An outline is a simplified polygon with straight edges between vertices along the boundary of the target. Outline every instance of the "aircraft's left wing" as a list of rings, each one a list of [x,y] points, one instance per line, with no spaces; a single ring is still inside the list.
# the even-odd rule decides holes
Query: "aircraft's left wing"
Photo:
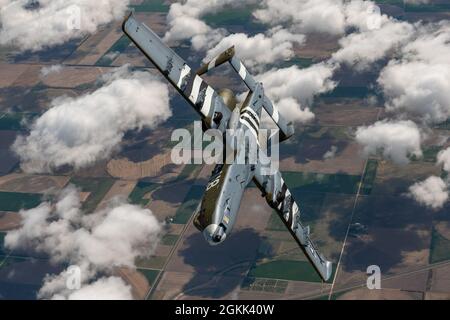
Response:
[[[263,175],[260,167],[255,171],[254,181],[263,193],[268,203],[278,214],[311,263],[324,281],[328,281],[332,274],[332,263],[326,259],[317,249],[310,238],[310,231],[309,226],[303,226],[300,220],[301,216],[300,210],[292,195],[281,175],[280,171],[276,171],[273,175]]]
[[[227,108],[222,99],[211,86],[210,86],[186,64],[184,60],[179,56],[160,39],[149,27],[135,19],[134,15],[130,13],[123,23],[123,31],[132,41],[169,81],[184,97],[202,117],[205,123],[210,127],[224,131],[232,112]]]

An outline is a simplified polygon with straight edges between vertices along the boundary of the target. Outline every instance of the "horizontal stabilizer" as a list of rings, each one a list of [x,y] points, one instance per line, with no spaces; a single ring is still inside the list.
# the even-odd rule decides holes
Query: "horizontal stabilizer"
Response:
[[[202,66],[197,72],[199,76],[226,62],[229,62],[234,70],[238,73],[241,78],[251,92],[255,91],[255,89],[257,82],[247,69],[240,59],[235,56],[235,48],[233,46],[216,56],[210,61]],[[279,134],[280,141],[286,140],[294,134],[294,127],[292,123],[287,121],[267,96],[264,96],[263,107],[278,127],[280,131],[280,136]]]

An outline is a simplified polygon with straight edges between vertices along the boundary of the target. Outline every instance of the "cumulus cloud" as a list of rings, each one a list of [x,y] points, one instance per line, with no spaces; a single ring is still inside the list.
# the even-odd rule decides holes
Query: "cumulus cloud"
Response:
[[[447,185],[445,181],[439,177],[435,176],[431,176],[425,180],[417,183],[413,185],[409,188],[410,194],[417,202],[421,204],[429,207],[434,209],[438,209],[442,208],[447,201],[449,196],[448,193],[448,189]]]
[[[56,73],[60,73],[63,69],[64,68],[63,65],[57,64],[59,65],[54,65],[42,67],[40,72],[40,76],[43,78],[47,77],[48,75]]]
[[[318,63],[307,68],[301,69],[296,66],[288,67],[290,68],[274,69],[270,70],[257,76],[257,79],[264,84],[266,95],[273,100],[280,110],[283,113],[293,121],[306,122],[313,119],[314,115],[310,110],[313,100],[316,95],[330,91],[335,88],[336,83],[331,80],[335,66],[324,63]]]
[[[379,28],[352,33],[343,38],[339,42],[341,48],[332,55],[332,59],[340,63],[343,63],[353,67],[360,71],[368,69],[374,63],[386,57],[388,53],[394,51],[409,40],[414,33],[414,26],[406,22],[399,22],[392,19],[386,19]]]
[[[111,154],[119,148],[119,144],[127,130],[142,129],[143,127],[152,128],[171,116],[168,88],[166,84],[161,82],[146,72],[130,72],[126,66],[102,77],[104,85],[95,91],[75,98],[61,97],[51,101],[50,109],[32,123],[30,133],[26,136],[19,136],[13,146],[13,150],[20,156],[22,169],[27,172],[47,172],[64,165],[70,165],[76,168],[88,166],[99,160],[108,158]]]
[[[382,89],[387,100],[387,110],[405,113],[427,123],[437,123],[445,121],[450,117],[450,59],[450,23],[442,22],[422,29],[422,34],[413,41],[405,46],[402,51],[402,58],[390,62],[381,72],[378,82]]]
[[[314,0],[264,0],[262,7],[254,12],[254,17],[263,23],[275,25],[281,23],[289,25],[298,32],[323,32],[333,34],[340,34],[344,33],[346,25],[346,19],[344,9],[344,5],[342,0],[324,0],[320,1]]]
[[[417,125],[411,121],[388,121],[379,121],[372,125],[368,126],[359,127],[356,132],[356,141],[363,146],[365,155],[374,155],[381,153],[384,157],[393,161],[398,164],[405,164],[409,162],[408,156],[413,155],[417,157],[422,157],[421,142],[422,138],[421,133]]]
[[[331,146],[330,150],[329,150],[323,155],[323,159],[325,160],[327,159],[331,159],[335,157],[338,150],[337,146]]]
[[[446,149],[441,151],[440,151],[437,157],[438,163],[439,164],[443,165],[443,169],[448,172],[450,172],[450,147]]]
[[[234,45],[236,49],[236,54],[241,60],[245,61],[245,65],[251,69],[260,68],[266,65],[275,63],[276,61],[289,59],[294,56],[293,48],[295,44],[299,45],[303,43],[305,39],[304,35],[294,34],[280,27],[275,27],[266,34],[257,34],[253,37],[243,33],[232,34],[224,38],[214,47],[208,50],[204,62],[207,62],[230,47]]]
[[[28,0],[0,0],[0,20],[1,24],[0,35],[0,45],[12,45],[16,46],[22,50],[40,50],[44,48],[60,44],[72,39],[81,37],[87,34],[95,33],[100,25],[123,18],[130,0],[106,0],[102,1],[74,0],[39,0],[39,5],[35,8],[28,8]]]
[[[220,41],[227,33],[225,29],[215,29],[207,25],[200,17],[210,13],[214,13],[228,6],[237,6],[251,3],[256,1],[247,0],[243,2],[235,0],[212,0],[208,1],[196,0],[187,0],[180,3],[176,2],[171,5],[167,17],[169,28],[164,37],[164,41],[176,41],[190,39],[195,50],[203,50],[212,47]]]
[[[39,293],[39,298],[49,299],[127,299],[132,297],[131,288],[121,279],[112,275],[114,268],[124,266],[133,268],[135,258],[139,256],[147,256],[152,253],[158,241],[161,229],[161,225],[153,215],[150,210],[128,204],[120,199],[115,199],[108,208],[88,214],[83,214],[80,208],[81,204],[78,192],[74,187],[69,186],[60,193],[55,203],[45,202],[33,209],[20,211],[22,222],[21,228],[7,232],[5,239],[5,247],[12,249],[25,249],[48,254],[54,263],[68,263],[80,267],[80,279],[81,287],[78,291],[69,290],[66,284],[71,273],[68,268],[60,274],[47,276]]]

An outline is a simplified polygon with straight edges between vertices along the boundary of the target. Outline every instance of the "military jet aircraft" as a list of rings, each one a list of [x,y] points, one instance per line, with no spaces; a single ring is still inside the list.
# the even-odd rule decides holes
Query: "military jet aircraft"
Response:
[[[258,135],[262,109],[264,108],[279,130],[279,140],[284,141],[293,135],[294,128],[265,95],[263,85],[255,80],[241,61],[237,58],[233,47],[222,53],[195,71],[178,55],[170,48],[147,26],[138,21],[131,12],[123,24],[123,31],[164,76],[200,115],[204,129],[216,129],[223,133],[230,129],[239,129],[248,133],[254,140],[251,144],[259,146]],[[203,234],[207,241],[212,245],[216,245],[224,241],[231,231],[235,222],[245,188],[253,181],[261,191],[267,202],[278,214],[289,231],[323,280],[328,281],[332,273],[332,263],[324,258],[318,251],[311,240],[309,227],[303,226],[300,221],[300,211],[279,170],[267,175],[263,164],[246,162],[242,163],[235,162],[216,165],[201,201],[195,213],[194,224]],[[247,97],[241,106],[237,105],[234,95],[228,89],[217,92],[202,79],[201,75],[226,62],[237,72],[249,90]],[[246,152],[247,149],[237,147],[236,154]]]

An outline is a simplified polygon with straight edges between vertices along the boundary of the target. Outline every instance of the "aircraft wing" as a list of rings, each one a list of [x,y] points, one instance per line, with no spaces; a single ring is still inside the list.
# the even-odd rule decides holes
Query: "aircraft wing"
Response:
[[[160,37],[144,24],[135,19],[134,15],[130,13],[123,23],[122,30],[142,52],[156,67],[177,90],[192,106],[201,116],[205,123],[209,126],[224,131],[231,115],[231,111],[226,106],[223,101],[213,88],[209,85],[187,65],[185,61],[170,48],[164,44]]]
[[[290,232],[316,270],[324,281],[328,281],[332,274],[332,263],[329,261],[317,250],[309,236],[310,232],[309,226],[305,227],[300,223],[301,214],[299,208],[286,184],[283,179],[279,171],[272,175],[265,175],[261,174],[261,167],[256,172],[254,179],[255,184],[260,188],[268,203],[278,214]]]

